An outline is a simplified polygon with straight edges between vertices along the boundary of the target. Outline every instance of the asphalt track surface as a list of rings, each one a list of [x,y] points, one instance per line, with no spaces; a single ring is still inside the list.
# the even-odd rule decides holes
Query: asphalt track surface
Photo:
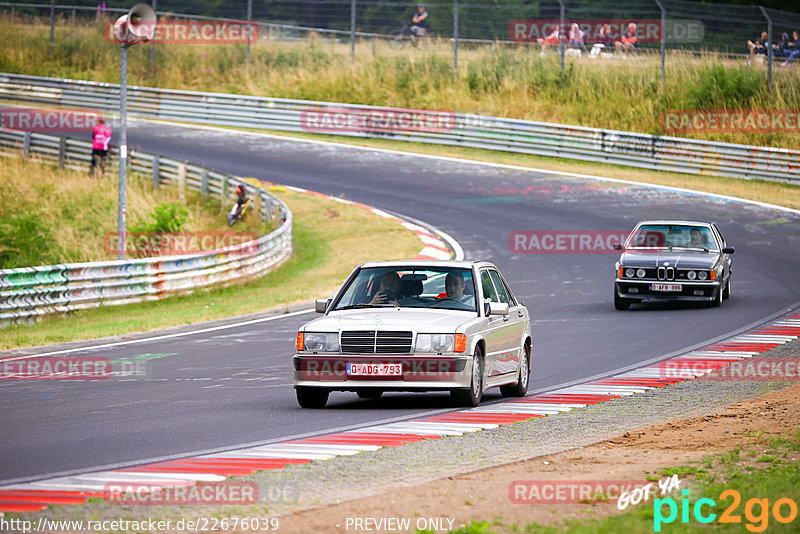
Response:
[[[466,259],[486,259],[498,264],[518,298],[532,311],[534,343],[531,390],[539,390],[612,371],[698,344],[745,326],[800,301],[797,267],[800,262],[800,216],[770,208],[649,187],[605,182],[431,158],[226,132],[139,123],[129,129],[129,144],[133,148],[200,163],[217,170],[337,195],[425,221],[452,235],[463,246]],[[300,410],[291,387],[291,358],[297,327],[314,317],[312,313],[206,333],[74,353],[146,362],[147,376],[95,381],[1,381],[0,389],[0,484],[64,473],[257,442],[417,415],[430,410],[452,409],[448,394],[389,394],[378,400],[362,400],[349,393],[333,393],[326,410]],[[580,230],[627,231],[643,218],[696,218],[716,221],[734,247],[733,297],[717,309],[682,305],[637,305],[627,312],[614,312],[612,299],[615,254],[514,254],[509,248],[509,233],[518,230]],[[500,396],[496,389],[485,394],[485,403]]]

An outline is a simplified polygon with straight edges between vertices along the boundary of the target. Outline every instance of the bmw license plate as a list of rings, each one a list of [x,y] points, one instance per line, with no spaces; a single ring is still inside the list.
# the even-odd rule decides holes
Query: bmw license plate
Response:
[[[655,283],[650,286],[651,291],[674,292],[678,292],[682,291],[682,284],[665,284]]]
[[[356,376],[397,377],[402,376],[402,363],[347,363],[346,368],[346,376]]]

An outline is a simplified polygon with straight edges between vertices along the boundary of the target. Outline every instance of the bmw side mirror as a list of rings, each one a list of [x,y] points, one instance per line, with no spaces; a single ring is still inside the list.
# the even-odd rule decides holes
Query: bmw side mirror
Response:
[[[728,254],[732,254],[735,252],[735,248],[732,246],[727,246],[722,249],[722,252]]]
[[[331,301],[331,299],[326,299],[322,298],[324,299],[316,299],[315,302],[315,309],[316,313],[324,313],[327,308],[328,305]]]

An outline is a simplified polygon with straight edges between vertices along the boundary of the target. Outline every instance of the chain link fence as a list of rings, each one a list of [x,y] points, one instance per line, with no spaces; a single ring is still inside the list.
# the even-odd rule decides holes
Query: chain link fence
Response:
[[[752,66],[767,64],[766,75],[770,83],[772,66],[789,60],[792,52],[799,51],[800,13],[754,6],[694,2],[682,0],[622,0],[615,3],[590,1],[513,1],[473,3],[454,1],[424,3],[426,39],[418,40],[411,29],[413,16],[419,12],[417,3],[367,0],[238,0],[229,2],[177,0],[150,0],[160,17],[253,20],[259,24],[259,40],[295,40],[312,36],[350,45],[354,60],[358,42],[374,42],[384,40],[395,48],[435,41],[443,42],[452,48],[453,64],[457,70],[459,47],[527,47],[538,54],[560,54],[563,69],[564,60],[583,57],[601,60],[618,57],[661,56],[663,74],[666,54],[676,52],[696,54],[714,53],[741,59]],[[75,23],[80,20],[113,19],[131,7],[132,1],[105,1],[72,0],[68,2],[34,3],[0,3],[0,8],[17,21],[50,19],[51,24]],[[794,57],[800,65],[800,52]]]

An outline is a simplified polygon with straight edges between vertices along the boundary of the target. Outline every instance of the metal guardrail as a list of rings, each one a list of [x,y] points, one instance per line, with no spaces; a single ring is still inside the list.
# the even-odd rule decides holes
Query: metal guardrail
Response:
[[[288,258],[292,251],[292,214],[287,205],[261,189],[230,175],[210,170],[200,166],[136,151],[130,160],[132,170],[152,177],[154,186],[169,184],[198,191],[219,198],[222,205],[233,205],[236,185],[244,185],[255,204],[255,210],[266,223],[278,223],[277,229],[255,240],[201,253],[125,260],[65,264],[0,270],[0,323],[28,321],[45,314],[64,312],[104,305],[115,305],[163,298],[172,294],[191,292],[194,288],[226,284],[259,276],[273,269]],[[67,168],[88,170],[91,142],[34,133],[0,130],[0,156],[30,158]],[[109,150],[111,160],[116,160],[117,150]]]
[[[453,115],[453,126],[435,131],[396,130],[382,131],[366,128],[353,128],[328,132],[340,135],[459,146],[614,164],[664,171],[755,179],[775,180],[800,183],[800,151],[777,148],[743,145],[506,118],[457,113]],[[128,86],[128,115],[135,117],[205,124],[299,132],[311,131],[303,125],[303,111],[345,110],[352,115],[397,111],[390,108],[333,103]],[[1,73],[0,78],[0,100],[82,109],[93,108],[113,115],[118,105],[119,85]]]

